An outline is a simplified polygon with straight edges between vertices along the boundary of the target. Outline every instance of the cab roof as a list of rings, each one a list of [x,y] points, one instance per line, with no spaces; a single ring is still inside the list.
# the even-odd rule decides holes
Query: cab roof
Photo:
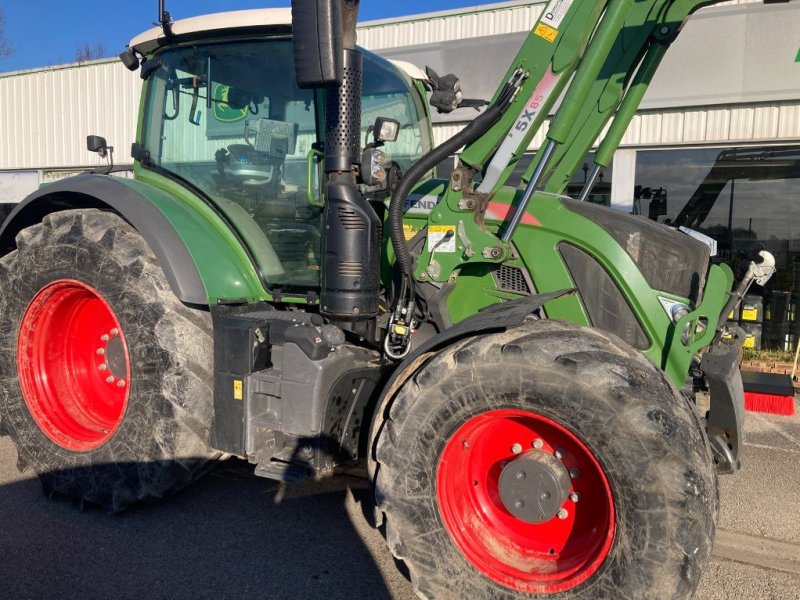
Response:
[[[172,33],[177,39],[189,37],[206,32],[218,32],[226,30],[244,31],[248,29],[270,28],[290,30],[292,21],[290,8],[273,8],[269,9],[259,9],[232,11],[203,15],[175,21],[172,25]],[[163,30],[159,25],[140,34],[131,40],[129,47],[144,55],[149,53],[168,42]],[[388,60],[411,78],[427,81],[428,77],[419,67],[407,62],[395,60]]]
[[[260,9],[232,11],[199,16],[175,21],[172,25],[172,32],[176,38],[186,37],[205,32],[219,32],[225,30],[240,30],[275,27],[290,30],[291,26],[291,8],[273,8],[271,9]],[[131,40],[129,47],[142,54],[148,54],[168,41],[161,27],[157,26],[137,36]]]

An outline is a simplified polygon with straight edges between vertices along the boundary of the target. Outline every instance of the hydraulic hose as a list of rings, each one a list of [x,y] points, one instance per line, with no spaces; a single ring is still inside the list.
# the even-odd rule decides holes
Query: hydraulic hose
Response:
[[[387,356],[394,360],[402,360],[411,350],[411,338],[416,325],[415,309],[416,297],[411,255],[405,240],[403,228],[403,214],[406,200],[411,190],[423,175],[461,147],[471,143],[487,132],[503,115],[513,100],[524,77],[519,69],[511,81],[506,84],[495,103],[473,121],[462,131],[428,153],[412,166],[401,180],[392,197],[389,208],[389,226],[392,245],[395,252],[396,262],[401,270],[401,282],[390,317],[384,342],[384,349]]]
[[[405,279],[413,277],[412,260],[403,232],[403,218],[405,202],[410,192],[422,176],[460,148],[472,142],[484,134],[501,118],[514,96],[517,88],[507,85],[497,102],[482,113],[460,132],[432,150],[413,165],[403,177],[391,199],[389,209],[389,227],[391,239],[397,262]]]

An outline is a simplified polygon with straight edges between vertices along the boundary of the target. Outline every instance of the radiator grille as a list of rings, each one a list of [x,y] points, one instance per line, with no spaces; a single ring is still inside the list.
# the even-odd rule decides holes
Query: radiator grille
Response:
[[[497,289],[501,291],[526,295],[531,295],[531,288],[529,284],[525,273],[523,269],[519,267],[505,265],[501,265],[493,274]]]

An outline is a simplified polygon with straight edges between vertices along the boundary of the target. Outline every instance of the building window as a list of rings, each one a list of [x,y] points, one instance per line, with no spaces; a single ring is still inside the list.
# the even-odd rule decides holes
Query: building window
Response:
[[[729,264],[739,278],[758,250],[766,249],[775,255],[778,271],[764,289],[754,285],[735,317],[748,333],[747,345],[753,348],[793,350],[800,330],[800,323],[795,316],[800,294],[800,145],[787,146],[747,147],[638,151],[637,155],[634,212],[655,220],[676,226],[685,226],[702,232],[716,239],[718,246],[717,261]]]

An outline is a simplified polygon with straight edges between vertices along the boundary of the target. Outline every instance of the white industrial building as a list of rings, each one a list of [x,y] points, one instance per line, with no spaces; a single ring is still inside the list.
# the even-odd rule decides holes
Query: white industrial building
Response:
[[[604,173],[592,200],[661,220],[673,220],[690,200],[701,198],[710,173],[723,180],[706,199],[707,210],[701,219],[703,227],[719,238],[726,260],[735,261],[735,253],[744,246],[758,244],[777,253],[781,270],[774,287],[791,296],[800,290],[793,279],[800,263],[800,37],[800,3],[736,1],[705,8],[692,17],[665,60],[615,156],[610,172]],[[130,163],[129,150],[135,136],[141,80],[115,59],[0,74],[0,202],[15,203],[40,184],[98,164],[98,157],[85,150],[86,134],[101,134],[116,148],[115,159],[118,164]],[[462,9],[361,23],[359,30],[359,44],[384,56],[434,68],[438,72],[459,74],[466,97],[490,98],[520,44],[545,6],[545,1],[517,0]],[[434,135],[437,143],[451,136],[476,113],[462,108],[447,116],[434,116]],[[535,138],[531,151],[542,141]]]
[[[790,142],[800,142],[800,63],[795,62],[800,28],[800,6],[785,4],[762,6],[752,0],[737,0],[702,10],[693,17],[666,59],[625,138],[615,161],[615,204],[630,196],[626,179],[634,165],[632,150],[638,148]],[[2,202],[16,201],[22,192],[63,173],[97,165],[97,157],[85,150],[84,138],[91,133],[103,135],[115,146],[117,163],[130,163],[129,148],[135,137],[141,81],[114,58],[91,62],[0,74],[0,184]],[[517,0],[462,9],[362,23],[359,29],[359,44],[380,54],[459,75],[468,97],[490,97],[519,45],[546,3],[542,1]],[[475,112],[465,108],[443,118],[435,117],[434,132],[437,143],[453,135]]]

